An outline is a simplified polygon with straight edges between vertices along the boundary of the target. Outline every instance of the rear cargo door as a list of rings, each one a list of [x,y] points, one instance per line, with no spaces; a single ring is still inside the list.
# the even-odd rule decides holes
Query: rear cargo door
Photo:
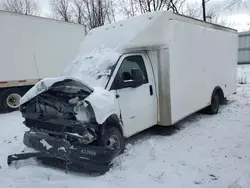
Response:
[[[117,72],[113,84],[112,88],[116,90],[117,95],[117,99],[120,107],[121,115],[124,126],[124,133],[127,137],[137,133],[150,127],[157,123],[157,104],[155,84],[154,80],[152,67],[146,54],[140,53],[127,55],[123,56],[118,64]],[[117,81],[121,81],[125,83],[131,81],[132,77],[132,69],[140,69],[143,75],[143,81],[140,86],[132,87],[125,84],[123,87],[116,87],[115,85]]]

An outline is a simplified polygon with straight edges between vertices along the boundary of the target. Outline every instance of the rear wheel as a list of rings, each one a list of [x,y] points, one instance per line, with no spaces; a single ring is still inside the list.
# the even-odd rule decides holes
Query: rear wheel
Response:
[[[1,105],[1,101],[0,102],[0,113],[3,112],[3,107]],[[1,100],[1,96],[2,92],[0,90],[0,100]]]
[[[117,149],[120,150],[120,154],[124,152],[125,146],[124,139],[120,130],[118,129],[120,128],[115,127],[111,126],[113,127],[108,127],[105,131],[104,135],[101,136],[101,138],[99,138],[97,143],[98,145],[108,147],[115,150]]]
[[[9,90],[5,90],[0,96],[0,106],[1,106],[3,111],[5,112],[9,112],[14,111],[18,109],[20,105],[20,100],[22,95],[20,90],[18,89],[7,89]]]
[[[217,114],[219,110],[220,104],[220,97],[218,92],[217,92],[212,96],[211,103],[211,104],[206,110],[208,114]]]

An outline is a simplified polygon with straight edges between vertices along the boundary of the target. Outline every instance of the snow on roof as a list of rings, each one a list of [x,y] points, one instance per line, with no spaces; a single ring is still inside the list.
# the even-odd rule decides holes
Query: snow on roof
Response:
[[[83,41],[80,48],[79,55],[90,53],[96,49],[101,47],[113,49],[119,53],[124,53],[134,49],[142,49],[151,47],[155,47],[168,46],[169,40],[170,31],[168,25],[168,21],[171,19],[178,20],[189,23],[199,25],[203,27],[208,27],[213,29],[225,31],[230,32],[237,32],[234,30],[221,26],[205,22],[185,16],[175,14],[169,11],[156,11],[125,20],[117,22],[112,24],[108,24],[101,27],[96,28],[90,31]]]
[[[165,11],[160,11],[146,14],[136,17],[110,24],[99,27],[90,31],[83,41],[80,48],[80,55],[90,53],[94,50],[102,46],[102,47],[107,48],[114,49],[120,53],[131,48],[141,47],[145,46],[158,46],[164,44],[164,38],[166,38],[166,34],[165,31],[167,28],[163,22],[166,22],[172,13]]]

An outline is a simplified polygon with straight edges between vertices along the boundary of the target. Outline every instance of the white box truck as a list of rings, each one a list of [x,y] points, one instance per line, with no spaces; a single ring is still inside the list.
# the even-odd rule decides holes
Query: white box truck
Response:
[[[164,11],[159,11],[94,29],[86,36],[81,45],[79,55],[73,63],[66,69],[61,77],[43,79],[30,90],[26,94],[21,100],[20,110],[25,120],[24,124],[31,129],[24,134],[24,144],[38,151],[37,153],[26,153],[8,157],[8,164],[15,160],[38,156],[48,156],[63,159],[91,169],[104,171],[109,168],[109,163],[116,155],[124,151],[124,139],[155,125],[168,126],[175,124],[184,118],[204,108],[211,114],[218,114],[219,107],[226,97],[234,93],[236,89],[237,45],[238,36],[235,30],[212,24]]]
[[[77,54],[80,43],[86,35],[85,26],[33,16],[29,16],[2,11],[0,11],[0,81],[0,110],[11,111],[18,108],[20,99],[22,95],[42,78],[60,75],[64,68]]]

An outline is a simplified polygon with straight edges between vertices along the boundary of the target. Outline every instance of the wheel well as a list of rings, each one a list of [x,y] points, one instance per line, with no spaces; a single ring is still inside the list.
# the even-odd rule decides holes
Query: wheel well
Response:
[[[222,91],[221,87],[217,86],[214,90],[212,96],[213,97],[215,95],[219,95],[219,98],[220,104],[224,104],[225,99],[223,89]]]
[[[106,129],[111,126],[119,128],[120,132],[121,130],[122,135],[124,135],[123,133],[123,129],[118,117],[116,117],[118,116],[114,114],[110,116],[109,117],[101,127],[101,134],[103,135],[105,131],[105,129]]]

